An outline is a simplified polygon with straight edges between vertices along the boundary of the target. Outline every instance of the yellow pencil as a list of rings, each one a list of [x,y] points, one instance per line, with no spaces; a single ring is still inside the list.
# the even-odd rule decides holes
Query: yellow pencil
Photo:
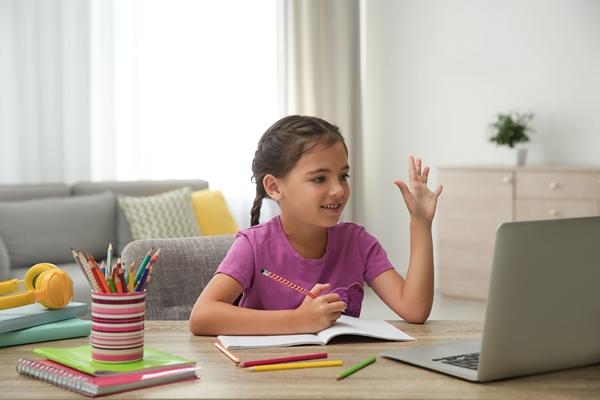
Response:
[[[250,367],[245,369],[252,371],[263,371],[284,370],[291,369],[312,368],[325,367],[338,366],[342,366],[343,364],[341,360],[335,360],[333,361],[307,362],[301,363],[279,364],[266,365]]]

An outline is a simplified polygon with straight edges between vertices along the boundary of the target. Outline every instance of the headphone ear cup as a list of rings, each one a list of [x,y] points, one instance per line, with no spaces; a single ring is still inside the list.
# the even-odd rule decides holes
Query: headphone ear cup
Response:
[[[35,282],[35,291],[44,291],[45,295],[37,301],[45,307],[51,309],[58,309],[63,307],[69,303],[73,296],[73,285],[71,277],[63,270],[56,268],[50,268],[39,274]]]
[[[24,281],[24,285],[27,291],[34,290],[36,289],[36,282],[41,274],[46,271],[52,269],[59,269],[56,265],[48,263],[38,263],[29,269],[25,276]]]

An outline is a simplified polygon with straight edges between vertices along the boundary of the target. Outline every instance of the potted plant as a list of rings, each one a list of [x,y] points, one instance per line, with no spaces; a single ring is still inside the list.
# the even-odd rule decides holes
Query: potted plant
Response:
[[[497,120],[489,125],[488,134],[489,132],[489,140],[499,146],[507,146],[510,150],[511,156],[514,160],[514,152],[516,155],[517,165],[524,165],[527,148],[521,148],[514,150],[516,144],[529,142],[530,140],[528,133],[534,131],[528,123],[533,119],[534,113],[525,113],[511,112],[509,113],[498,113]]]

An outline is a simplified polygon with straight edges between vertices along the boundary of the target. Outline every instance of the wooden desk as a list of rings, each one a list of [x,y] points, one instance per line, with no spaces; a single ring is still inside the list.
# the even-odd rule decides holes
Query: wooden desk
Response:
[[[419,341],[399,343],[352,337],[336,338],[326,346],[309,346],[268,349],[239,350],[235,352],[243,361],[248,360],[325,351],[329,353],[329,360],[342,359],[345,366],[313,369],[264,372],[251,372],[238,368],[214,346],[215,338],[195,336],[191,334],[185,321],[147,321],[146,345],[196,360],[201,367],[199,380],[184,382],[112,395],[110,398],[121,399],[145,398],[166,399],[188,398],[193,399],[343,399],[370,398],[386,399],[415,398],[460,398],[509,399],[598,398],[600,394],[600,365],[483,384],[470,383],[441,374],[393,361],[379,356],[380,351],[401,347],[481,336],[482,323],[471,321],[430,321],[423,325],[413,325],[402,322],[391,322]],[[89,337],[67,340],[0,348],[0,399],[58,399],[85,398],[81,395],[18,374],[14,368],[19,357],[40,358],[31,352],[35,347],[71,347],[89,344]],[[338,373],[373,355],[378,355],[375,363],[343,380],[335,380]]]

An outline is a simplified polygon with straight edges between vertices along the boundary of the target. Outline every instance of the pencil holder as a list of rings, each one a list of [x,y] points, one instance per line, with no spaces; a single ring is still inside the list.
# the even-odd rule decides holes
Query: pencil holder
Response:
[[[91,314],[91,335],[92,357],[94,361],[106,363],[124,363],[137,361],[143,359],[144,349],[144,338],[145,304],[146,295],[145,291],[129,293],[105,293],[92,291]]]

